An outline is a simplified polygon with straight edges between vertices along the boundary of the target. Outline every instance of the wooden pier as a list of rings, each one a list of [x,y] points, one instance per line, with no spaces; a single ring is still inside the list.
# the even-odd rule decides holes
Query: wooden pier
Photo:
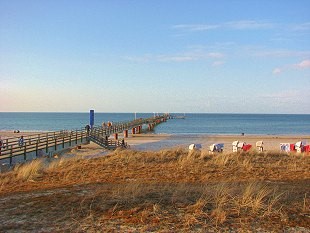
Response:
[[[0,151],[0,159],[2,163],[6,163],[11,165],[16,163],[34,159],[39,157],[46,156],[51,157],[53,154],[62,150],[89,143],[91,141],[107,149],[114,149],[118,147],[125,147],[127,146],[124,140],[128,135],[130,129],[132,134],[138,134],[142,132],[142,126],[147,124],[147,129],[151,130],[158,124],[167,120],[168,115],[163,115],[155,117],[142,119],[137,119],[132,121],[116,123],[110,126],[93,126],[88,132],[85,128],[78,130],[70,130],[72,131],[65,130],[52,132],[48,132],[39,134],[24,136],[22,144],[19,142],[19,138],[15,137],[4,139]],[[119,141],[118,134],[123,133],[123,139]],[[113,135],[113,139],[109,139],[111,135]]]

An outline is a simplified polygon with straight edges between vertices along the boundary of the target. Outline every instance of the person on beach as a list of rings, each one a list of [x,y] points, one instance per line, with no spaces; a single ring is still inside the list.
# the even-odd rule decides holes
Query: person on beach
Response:
[[[22,147],[24,144],[24,140],[23,136],[21,136],[18,141],[19,146]]]

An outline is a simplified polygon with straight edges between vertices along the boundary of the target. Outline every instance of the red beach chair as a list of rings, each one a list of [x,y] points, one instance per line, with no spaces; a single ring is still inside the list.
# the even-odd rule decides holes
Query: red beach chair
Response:
[[[304,152],[306,153],[310,153],[310,145],[306,145],[305,147],[304,145]]]
[[[251,149],[252,145],[251,144],[247,144],[245,145],[244,145],[242,149],[244,150],[242,151],[247,151]]]
[[[292,152],[296,151],[295,148],[295,144],[290,144],[290,151]]]

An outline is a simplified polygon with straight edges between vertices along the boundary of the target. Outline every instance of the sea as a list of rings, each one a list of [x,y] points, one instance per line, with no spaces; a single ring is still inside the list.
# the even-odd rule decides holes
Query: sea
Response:
[[[226,114],[204,113],[171,113],[177,119],[170,119],[166,122],[155,127],[153,133],[158,134],[187,135],[220,134],[227,135],[234,134],[273,135],[310,135],[310,114]],[[18,130],[30,132],[47,131],[72,130],[84,128],[90,121],[90,114],[87,112],[82,113],[38,112],[0,112],[0,135],[2,131]],[[95,125],[101,125],[102,122],[124,122],[133,120],[139,118],[149,118],[161,113],[95,113]]]

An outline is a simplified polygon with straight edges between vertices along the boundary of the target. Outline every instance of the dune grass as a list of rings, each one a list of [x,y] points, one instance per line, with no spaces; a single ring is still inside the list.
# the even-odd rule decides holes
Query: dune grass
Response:
[[[117,150],[103,157],[91,159],[83,159],[78,155],[69,159],[60,158],[49,163],[39,160],[23,165],[8,173],[0,175],[0,192],[3,202],[7,203],[5,208],[0,206],[0,219],[3,224],[0,230],[9,231],[9,227],[18,232],[18,225],[4,225],[10,222],[32,221],[32,225],[27,227],[33,231],[56,231],[60,229],[65,231],[84,232],[189,232],[226,231],[230,229],[253,232],[257,229],[277,232],[287,230],[293,227],[308,229],[309,224],[310,156],[296,156],[284,154],[270,154],[253,152],[212,154],[196,152],[190,153],[186,150],[180,148],[154,152],[123,150]],[[42,218],[42,212],[50,218]],[[22,207],[27,203],[27,209]]]
[[[45,165],[43,160],[41,159],[37,159],[15,167],[14,170],[16,173],[16,178],[18,179],[27,180],[31,180],[35,178],[41,174],[44,169]]]

